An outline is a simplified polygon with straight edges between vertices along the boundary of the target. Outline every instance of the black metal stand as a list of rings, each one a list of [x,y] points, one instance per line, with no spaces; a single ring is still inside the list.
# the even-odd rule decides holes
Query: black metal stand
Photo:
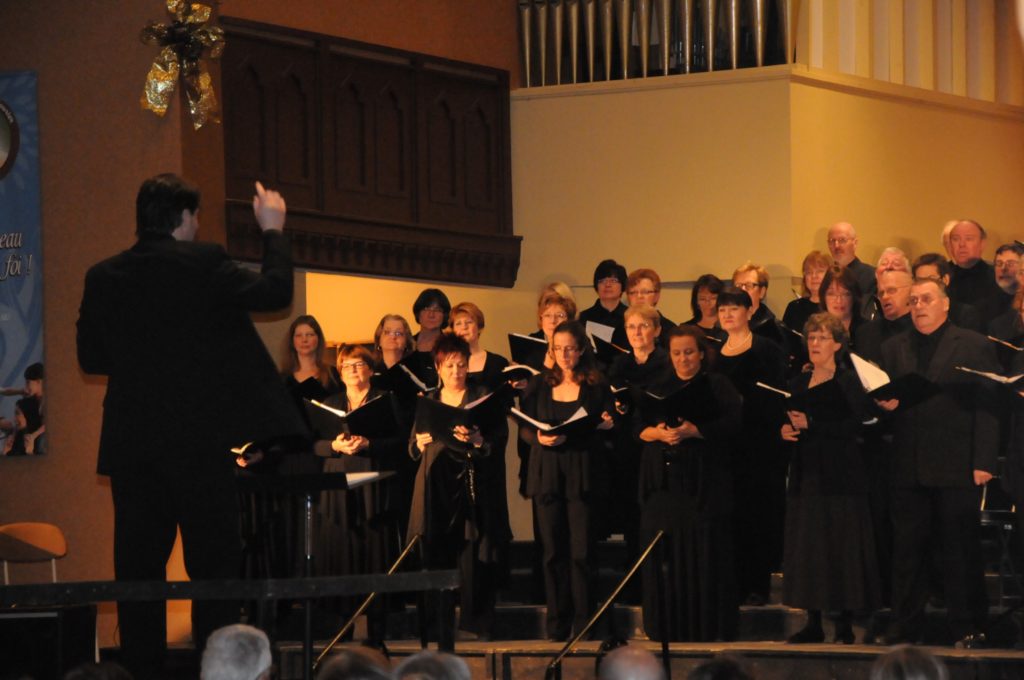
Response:
[[[664,530],[659,530],[642,554],[638,558],[607,599],[590,618],[582,630],[577,633],[575,637],[568,641],[548,666],[545,673],[545,680],[557,680],[561,678],[561,662],[578,644],[589,632],[594,625],[605,613],[661,540],[664,535]],[[662,630],[663,654],[666,660],[668,656],[667,643],[667,631]],[[666,680],[670,680],[669,674]],[[666,661],[666,672],[668,670]],[[659,593],[660,598],[663,593]]]

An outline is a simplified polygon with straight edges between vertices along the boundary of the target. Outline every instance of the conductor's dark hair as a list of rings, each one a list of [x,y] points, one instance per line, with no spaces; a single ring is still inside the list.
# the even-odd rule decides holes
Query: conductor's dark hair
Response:
[[[912,272],[915,278],[917,278],[916,272],[919,267],[931,265],[936,266],[940,279],[950,275],[952,271],[949,261],[944,257],[937,253],[927,253],[918,257],[913,263],[912,268]]]
[[[37,362],[26,367],[23,376],[26,381],[31,380],[44,380],[44,367],[43,363]]]
[[[596,292],[599,281],[605,278],[617,278],[624,291],[627,286],[627,272],[623,265],[619,264],[613,259],[606,259],[599,263],[594,271],[593,280],[593,286]]]
[[[136,234],[171,234],[181,223],[181,212],[186,209],[193,213],[198,210],[200,203],[200,193],[198,188],[174,174],[167,173],[145,180],[138,191],[136,202]]]
[[[724,306],[740,306],[749,309],[753,306],[751,297],[745,290],[732,286],[727,286],[718,294],[717,303],[717,308]]]
[[[707,292],[715,295],[719,295],[725,287],[723,281],[713,274],[708,273],[701,276],[696,280],[691,292],[691,308],[694,318],[698,321],[702,319],[702,315],[698,301],[699,294],[702,289],[707,290]]]
[[[443,325],[447,325],[452,306],[448,298],[442,290],[435,288],[426,288],[418,296],[413,305],[414,320],[418,323],[420,313],[422,310],[435,304],[441,308],[443,312]]]
[[[711,659],[700,664],[688,674],[687,680],[754,680],[753,674],[748,670],[740,659],[732,656],[725,655]]]
[[[436,342],[432,351],[432,356],[435,366],[440,366],[441,362],[448,356],[453,354],[457,354],[462,356],[468,360],[470,356],[471,352],[470,346],[464,339],[450,332],[446,332],[441,334]]]

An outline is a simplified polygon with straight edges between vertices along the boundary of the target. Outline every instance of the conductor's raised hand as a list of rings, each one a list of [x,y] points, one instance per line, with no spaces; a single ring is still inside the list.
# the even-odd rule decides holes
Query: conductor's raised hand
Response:
[[[286,210],[287,210],[285,201],[281,194],[275,191],[265,189],[258,180],[255,184],[256,194],[253,198],[253,209],[256,220],[262,232],[273,231],[282,231],[285,221]]]

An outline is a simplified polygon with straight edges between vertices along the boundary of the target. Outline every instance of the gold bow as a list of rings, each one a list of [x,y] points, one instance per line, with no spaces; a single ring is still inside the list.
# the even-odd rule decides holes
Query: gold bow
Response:
[[[142,31],[140,37],[143,44],[156,44],[164,47],[152,64],[147,77],[141,101],[142,108],[151,110],[159,116],[165,115],[180,74],[183,81],[194,128],[198,129],[208,121],[219,122],[217,100],[213,89],[210,75],[202,59],[204,51],[208,49],[210,58],[215,60],[222,54],[225,44],[223,31],[219,26],[208,27],[203,25],[210,19],[212,11],[209,6],[180,0],[166,0],[167,10],[176,18],[171,24],[149,23]]]

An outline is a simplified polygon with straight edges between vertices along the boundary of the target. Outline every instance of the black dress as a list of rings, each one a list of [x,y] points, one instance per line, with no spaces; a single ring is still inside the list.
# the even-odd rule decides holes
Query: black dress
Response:
[[[503,476],[495,472],[496,462],[489,460],[498,445],[499,432],[493,429],[482,431],[484,446],[477,450],[468,444],[464,450],[454,450],[435,438],[422,455],[416,446],[415,431],[409,441],[408,452],[420,462],[416,476],[407,536],[422,533],[424,542],[427,568],[459,568],[461,578],[460,594],[461,610],[459,628],[485,635],[491,635],[497,591],[508,572],[507,553],[511,538]],[[467,388],[462,404],[476,400],[489,392],[477,386]],[[440,400],[440,390],[427,397]]]
[[[820,304],[814,302],[808,297],[801,297],[791,301],[787,306],[784,313],[782,322],[784,326],[791,330],[799,333],[803,333],[804,326],[807,320],[814,314],[822,311]]]
[[[578,633],[588,620],[592,605],[592,503],[597,491],[594,478],[595,458],[602,449],[597,429],[586,429],[571,435],[558,447],[545,447],[537,441],[535,429],[525,424],[520,426],[520,437],[531,446],[526,485],[526,494],[534,500],[535,526],[539,532],[542,547],[545,596],[547,607],[547,634],[549,638],[566,639],[574,629]],[[552,388],[545,380],[546,372],[532,381],[522,399],[522,410],[535,419],[549,423],[564,422],[582,406],[594,418],[612,410],[608,388],[603,382],[581,385],[577,400],[570,402],[554,401]]]
[[[798,442],[794,444],[788,484],[784,560],[785,575],[783,601],[793,607],[830,611],[841,610],[874,610],[881,602],[881,586],[869,498],[869,479],[858,438],[869,409],[865,393],[855,373],[840,369],[833,380],[816,386],[814,400],[808,408],[809,429],[801,431]],[[811,373],[805,373],[790,381],[790,390],[796,397],[807,394]]]
[[[334,452],[331,447],[336,431],[317,431],[314,451],[323,461],[323,473],[351,473],[375,471],[397,472],[396,476],[355,489],[344,491],[325,491],[321,493],[315,519],[314,562],[317,575],[332,575],[384,573],[401,551],[399,524],[403,505],[400,493],[407,486],[401,478],[408,473],[406,449],[408,425],[402,418],[397,402],[390,393],[371,387],[363,404],[379,398],[389,400],[396,417],[396,428],[368,437],[369,447],[352,456]],[[384,637],[385,616],[382,601],[371,609],[368,622],[370,638],[381,641]],[[326,405],[345,411],[349,410],[347,395],[344,389],[323,401]]]
[[[700,374],[688,383],[673,375],[655,389],[658,394],[667,394],[679,388],[707,390],[713,405],[696,424],[703,437],[687,439],[674,447],[661,442],[644,442],[639,475],[639,496],[641,504],[641,540],[647,545],[659,530],[665,531],[659,554],[665,558],[661,566],[664,598],[660,597],[657,588],[657,562],[650,558],[643,569],[644,628],[651,639],[660,639],[659,616],[663,612],[666,617],[667,635],[670,640],[687,641],[731,640],[736,636],[738,617],[738,597],[735,577],[733,533],[732,443],[741,423],[741,396],[727,379],[717,374]],[[645,427],[654,424],[641,413],[635,427],[637,434]]]
[[[781,564],[785,505],[785,481],[787,462],[778,432],[778,425],[782,411],[781,404],[773,393],[756,386],[758,381],[777,387],[785,384],[786,357],[783,350],[775,343],[756,334],[752,336],[750,349],[736,356],[718,355],[717,370],[730,379],[743,398],[743,426],[738,438],[733,472],[736,492],[735,529],[738,571],[738,584],[741,596],[751,595],[766,602],[769,596],[771,572]]]

